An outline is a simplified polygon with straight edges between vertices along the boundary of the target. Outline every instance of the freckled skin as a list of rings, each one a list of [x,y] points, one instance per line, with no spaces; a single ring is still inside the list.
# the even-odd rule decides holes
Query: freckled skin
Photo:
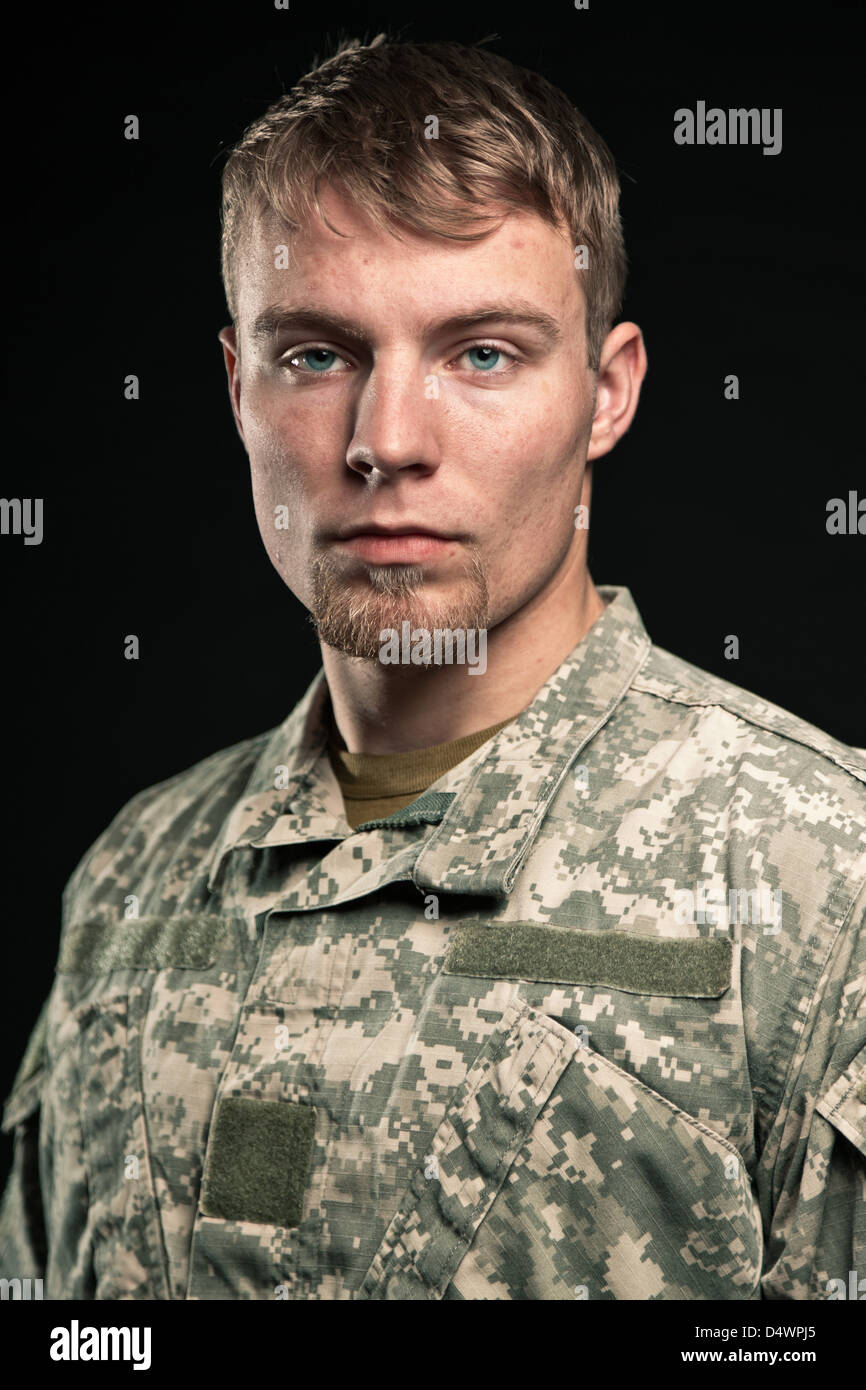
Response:
[[[509,213],[496,231],[474,244],[402,233],[402,241],[378,230],[333,188],[322,199],[325,213],[344,238],[315,218],[293,239],[271,218],[256,223],[238,258],[238,342],[231,326],[220,332],[236,424],[250,460],[255,509],[265,548],[287,585],[309,611],[313,602],[313,566],[324,554],[338,559],[354,600],[375,602],[368,567],[331,544],[330,532],[366,521],[401,525],[411,522],[457,535],[452,547],[425,566],[422,588],[394,614],[424,626],[424,615],[469,604],[467,561],[471,550],[484,571],[489,597],[486,677],[468,678],[466,667],[393,667],[322,644],[322,655],[338,725],[350,751],[385,752],[432,745],[490,726],[525,707],[605,608],[586,567],[587,531],[574,528],[574,508],[590,503],[592,461],[609,451],[631,423],[647,363],[641,334],[636,324],[619,323],[605,340],[597,380],[587,363],[584,298],[567,231],[552,228],[533,213]],[[350,321],[365,334],[368,346],[303,329],[263,344],[250,337],[251,323],[267,305],[312,303]],[[534,331],[504,320],[444,335],[423,336],[424,323],[521,297],[558,320],[563,340],[551,348]],[[312,346],[337,354],[323,375],[286,368]],[[480,342],[491,342],[500,354],[486,372],[471,349]],[[291,267],[276,270],[274,247],[289,244]],[[289,530],[274,529],[275,508],[288,505]],[[428,388],[437,377],[438,399]]]

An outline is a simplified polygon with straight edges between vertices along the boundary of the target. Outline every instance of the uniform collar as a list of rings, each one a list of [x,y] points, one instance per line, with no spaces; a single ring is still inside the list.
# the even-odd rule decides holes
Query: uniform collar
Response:
[[[585,745],[606,722],[626,694],[652,645],[629,589],[619,586],[598,587],[608,606],[521,714],[468,758],[444,774],[413,803],[386,820],[366,823],[366,828],[437,825],[424,836],[410,875],[420,890],[480,894],[510,893],[519,864],[536,835],[554,794]],[[245,793],[228,815],[214,850],[208,886],[213,890],[224,856],[239,846],[262,848],[306,842],[343,841],[350,832],[344,817],[340,792],[327,755],[329,690],[322,669],[284,722],[268,736]]]

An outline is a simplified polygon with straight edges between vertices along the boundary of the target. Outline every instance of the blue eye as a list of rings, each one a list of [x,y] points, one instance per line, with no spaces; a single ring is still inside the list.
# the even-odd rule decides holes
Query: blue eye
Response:
[[[297,351],[281,360],[281,365],[298,380],[305,375],[336,375],[336,364],[340,361],[348,372],[353,369],[340,354],[329,348],[316,346]],[[491,343],[479,342],[464,350],[454,360],[455,364],[462,358],[469,358],[470,370],[480,374],[503,376],[509,375],[517,369],[517,363],[513,355]]]
[[[306,359],[317,358],[336,359],[337,354],[330,350],[319,348],[306,350],[300,355],[301,359],[314,371],[324,371],[333,363],[330,361],[320,361],[310,362]]]
[[[473,363],[473,366],[477,366],[479,370],[488,370],[497,363],[490,358],[498,359],[503,355],[500,349],[490,346],[478,345],[467,350],[467,355],[476,354],[490,354],[490,357],[483,358],[480,363]]]

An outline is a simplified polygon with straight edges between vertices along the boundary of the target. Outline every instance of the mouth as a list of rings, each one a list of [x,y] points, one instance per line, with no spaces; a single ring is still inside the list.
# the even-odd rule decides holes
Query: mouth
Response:
[[[403,523],[391,526],[370,522],[345,528],[334,535],[337,540],[346,540],[361,536],[381,536],[390,538],[404,536],[426,535],[439,539],[457,539],[447,533],[441,533],[423,524]]]
[[[335,537],[335,543],[361,559],[380,564],[399,563],[410,564],[437,556],[452,553],[457,541],[456,537],[443,535],[420,527],[404,527],[393,529],[370,525],[366,527],[354,527],[341,536]]]

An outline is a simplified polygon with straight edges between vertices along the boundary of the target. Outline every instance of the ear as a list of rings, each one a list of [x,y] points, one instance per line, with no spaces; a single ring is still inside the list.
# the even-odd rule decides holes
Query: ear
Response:
[[[640,328],[633,322],[620,323],[610,332],[602,348],[596,386],[596,405],[587,457],[590,461],[609,452],[621,436],[628,430],[637,407],[641,386],[647,367],[647,357]]]
[[[234,326],[230,325],[223,328],[218,334],[218,338],[222,345],[227,375],[230,398],[237,431],[246,449],[246,443],[241,422],[240,409],[241,376],[240,365],[240,355]]]

